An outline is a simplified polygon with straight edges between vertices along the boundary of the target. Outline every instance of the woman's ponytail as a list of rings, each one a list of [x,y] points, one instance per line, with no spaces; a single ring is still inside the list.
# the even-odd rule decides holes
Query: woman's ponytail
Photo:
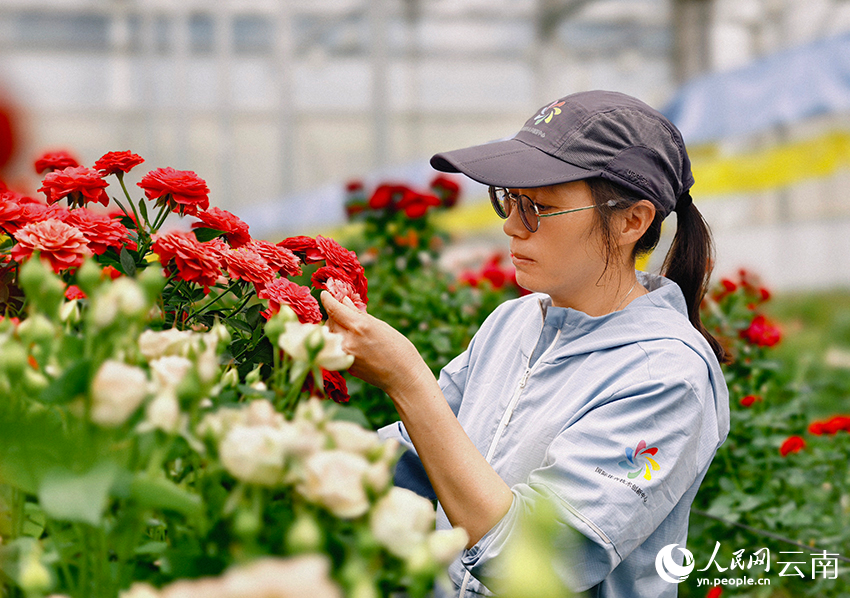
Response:
[[[698,209],[693,205],[690,194],[686,192],[679,200],[675,210],[677,217],[677,229],[662,266],[662,274],[676,283],[682,291],[687,305],[689,318],[692,324],[705,338],[721,363],[728,363],[731,359],[720,342],[705,329],[700,318],[700,306],[708,287],[713,266],[713,245],[710,229]]]

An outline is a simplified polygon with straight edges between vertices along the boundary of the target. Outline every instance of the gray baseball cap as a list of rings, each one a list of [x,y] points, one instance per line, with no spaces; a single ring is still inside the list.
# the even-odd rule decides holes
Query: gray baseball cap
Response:
[[[665,216],[675,209],[679,198],[685,196],[690,201],[688,191],[693,184],[690,162],[680,132],[667,118],[640,100],[618,92],[589,91],[569,95],[546,105],[530,118],[513,138],[433,155],[430,162],[434,169],[445,172],[458,172],[486,185],[509,188],[534,188],[596,177],[600,177],[625,188],[640,198],[651,200]]]

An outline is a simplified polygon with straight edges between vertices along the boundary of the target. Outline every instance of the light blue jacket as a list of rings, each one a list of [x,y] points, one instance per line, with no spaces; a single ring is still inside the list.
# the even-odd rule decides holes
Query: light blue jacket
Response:
[[[511,488],[514,502],[502,520],[451,565],[449,574],[457,596],[463,587],[465,598],[491,594],[477,578],[497,577],[500,571],[490,563],[504,551],[535,498],[545,496],[555,501],[558,526],[578,530],[581,535],[564,533],[561,548],[567,550],[560,574],[572,589],[605,598],[675,597],[678,586],[661,579],[654,564],[659,550],[670,543],[685,547],[690,506],[715,452],[727,436],[729,425],[728,393],[720,367],[708,344],[689,322],[681,289],[666,278],[638,272],[640,282],[650,291],[621,310],[595,318],[573,309],[552,307],[547,295],[535,294],[504,303],[488,317],[466,351],[443,368],[439,381],[447,401],[474,444]],[[398,438],[408,449],[396,469],[396,484],[433,499],[434,493],[402,423],[382,428],[381,436]],[[442,509],[438,508],[438,529],[451,527]]]

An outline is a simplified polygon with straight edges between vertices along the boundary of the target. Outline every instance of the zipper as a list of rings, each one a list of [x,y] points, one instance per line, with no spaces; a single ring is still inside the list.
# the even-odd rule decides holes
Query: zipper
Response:
[[[533,365],[529,363],[522,375],[507,408],[502,417],[496,432],[489,447],[485,459],[489,464],[494,454],[497,446],[505,429],[506,429],[517,406],[520,397],[527,383],[530,376],[549,351],[555,346],[562,332],[558,330],[555,337],[549,346]],[[458,594],[458,598],[465,598],[466,590],[471,578],[471,573],[467,570],[465,574]],[[610,543],[601,531],[592,524],[588,522],[608,543]]]
[[[542,361],[546,355],[558,342],[561,332],[559,329],[551,344],[537,360],[533,366],[530,363],[526,368],[518,383],[517,387],[506,410],[503,415],[495,434],[488,449],[486,460],[489,463],[494,455],[495,451],[503,433],[507,427],[521,395],[528,382],[528,378]]]

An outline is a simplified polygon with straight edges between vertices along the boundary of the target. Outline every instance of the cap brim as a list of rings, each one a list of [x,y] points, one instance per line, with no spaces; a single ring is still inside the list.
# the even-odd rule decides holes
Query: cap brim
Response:
[[[442,172],[461,173],[480,183],[490,186],[513,188],[532,188],[585,179],[601,175],[601,171],[594,171],[581,168],[552,156],[517,139],[510,139],[437,154],[431,158],[430,163],[433,168]]]

